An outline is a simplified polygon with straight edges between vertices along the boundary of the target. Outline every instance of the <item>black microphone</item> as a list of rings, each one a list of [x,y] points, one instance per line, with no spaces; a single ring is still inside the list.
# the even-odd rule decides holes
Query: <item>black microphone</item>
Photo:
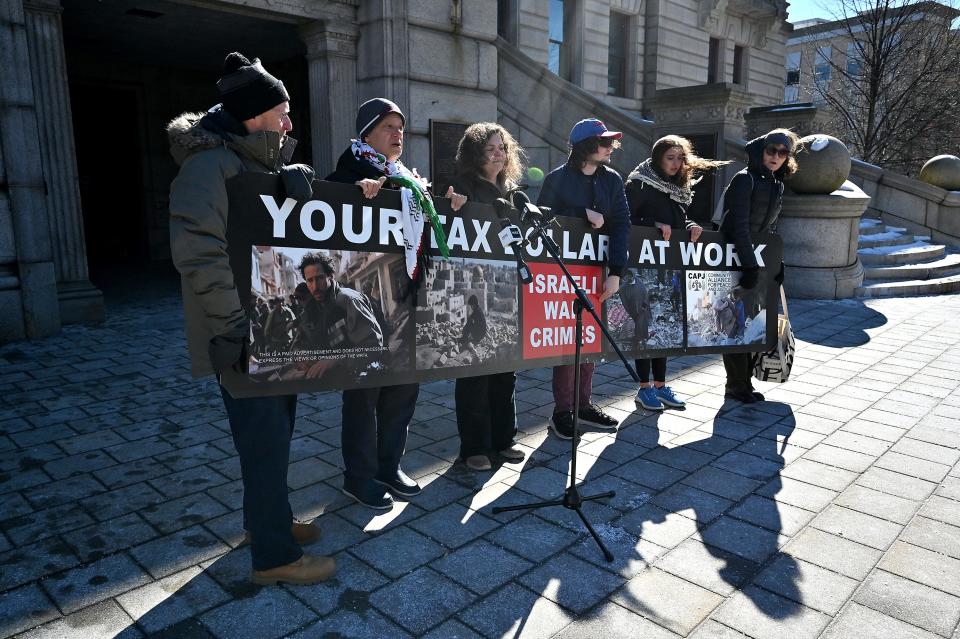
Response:
[[[518,277],[523,284],[530,284],[533,280],[532,272],[522,256],[522,248],[526,245],[526,241],[520,228],[512,222],[508,216],[499,219],[502,230],[498,235],[504,249],[510,247],[514,254],[517,265]],[[495,204],[498,212],[502,210],[506,211],[513,210],[512,204],[499,197]]]

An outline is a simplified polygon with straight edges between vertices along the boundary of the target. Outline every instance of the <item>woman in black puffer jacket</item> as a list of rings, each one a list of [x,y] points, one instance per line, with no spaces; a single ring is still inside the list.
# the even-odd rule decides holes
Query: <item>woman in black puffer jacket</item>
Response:
[[[783,179],[796,171],[797,165],[794,158],[798,140],[797,135],[787,129],[776,129],[747,143],[748,166],[736,174],[726,188],[719,227],[734,244],[742,265],[742,274],[739,284],[749,305],[752,289],[758,286],[759,270],[753,248],[752,234],[774,232],[781,209],[784,188]],[[753,389],[751,378],[753,354],[749,353],[723,354],[726,373],[725,398],[747,403],[763,401],[763,395]],[[775,280],[780,284],[783,280],[783,264]]]
[[[651,151],[651,157],[636,167],[628,177],[625,188],[633,225],[654,226],[660,229],[664,240],[669,241],[673,229],[688,230],[692,242],[697,242],[703,228],[687,217],[687,211],[693,199],[692,186],[698,181],[693,177],[695,172],[705,172],[729,163],[697,157],[688,139],[674,135],[668,135],[656,141]],[[665,406],[681,408],[685,405],[666,384],[666,357],[635,360],[641,382],[635,401],[648,410],[663,410]],[[651,367],[653,375],[652,385],[650,379]]]

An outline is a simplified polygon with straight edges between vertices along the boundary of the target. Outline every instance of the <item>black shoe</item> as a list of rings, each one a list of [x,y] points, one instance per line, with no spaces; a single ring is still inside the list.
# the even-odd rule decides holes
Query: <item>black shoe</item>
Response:
[[[602,428],[613,429],[617,426],[618,420],[602,411],[597,406],[589,404],[585,407],[580,408],[578,415],[579,419],[596,424]]]
[[[417,495],[421,492],[421,488],[418,483],[405,474],[402,470],[398,468],[394,476],[386,479],[376,478],[373,481],[383,486],[391,493],[396,496],[405,497],[411,497]]]
[[[349,480],[345,478],[343,485],[342,492],[353,499],[358,503],[367,507],[380,510],[387,510],[392,508],[394,501],[390,494],[385,491],[383,485],[373,480]]]
[[[551,421],[551,429],[560,439],[569,440],[573,437],[574,433],[573,415],[572,411],[564,411],[553,414]]]
[[[758,402],[758,400],[751,391],[738,391],[736,392],[726,392],[724,396],[725,399],[732,399],[747,404]]]
[[[754,397],[755,401],[760,402],[765,401],[765,396],[761,393],[756,391],[752,391],[751,394]]]

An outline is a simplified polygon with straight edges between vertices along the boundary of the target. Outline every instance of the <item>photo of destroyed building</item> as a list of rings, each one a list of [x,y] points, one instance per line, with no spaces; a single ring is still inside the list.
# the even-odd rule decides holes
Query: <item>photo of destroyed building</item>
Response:
[[[624,274],[619,292],[606,302],[607,324],[612,336],[624,352],[629,352],[682,347],[684,342],[683,325],[683,274],[681,270],[667,269],[643,269],[631,268]]]

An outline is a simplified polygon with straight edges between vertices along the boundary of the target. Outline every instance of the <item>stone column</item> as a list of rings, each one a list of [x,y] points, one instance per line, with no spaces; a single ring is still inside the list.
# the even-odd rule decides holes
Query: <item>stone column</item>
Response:
[[[29,47],[31,76],[36,103],[42,168],[46,183],[46,205],[56,273],[62,323],[96,322],[104,320],[103,294],[89,282],[88,273],[69,94],[63,43],[60,0],[27,0],[24,4],[27,41]]]
[[[310,113],[313,161],[318,177],[327,176],[335,167],[337,158],[350,139],[356,136],[355,125],[358,103],[357,76],[357,46],[358,30],[352,23],[319,21],[300,27],[300,35],[307,47],[308,70],[310,91]]]
[[[0,190],[0,198],[5,202],[0,208],[0,222],[13,239],[8,262],[0,271],[0,340],[1,341],[41,337],[58,332],[60,328],[60,316],[56,294],[56,282],[44,196],[45,184],[41,165],[37,124],[37,113],[30,73],[30,62],[22,0],[0,0],[0,57],[7,62],[4,66],[4,78],[0,85],[0,174],[6,188]]]

